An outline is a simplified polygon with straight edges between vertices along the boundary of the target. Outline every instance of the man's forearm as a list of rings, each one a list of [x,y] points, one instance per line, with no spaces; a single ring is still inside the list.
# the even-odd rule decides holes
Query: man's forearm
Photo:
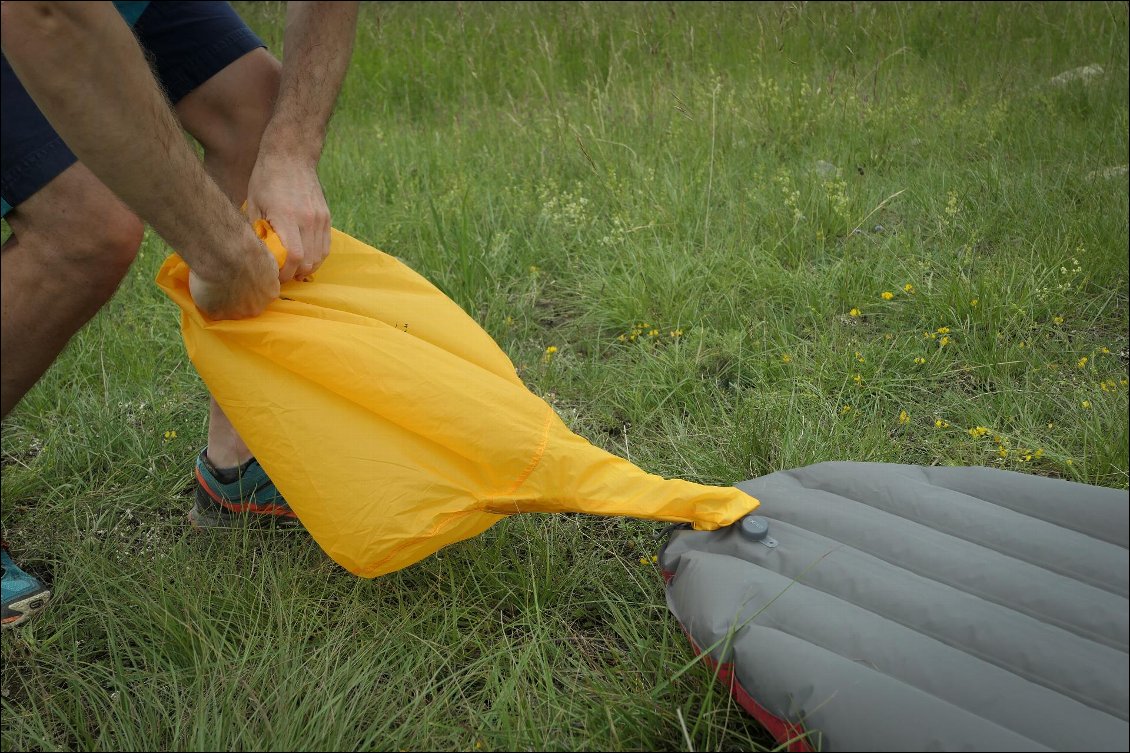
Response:
[[[324,144],[327,126],[351,57],[359,3],[342,1],[328,2],[294,2],[288,2],[282,76],[275,111],[262,140],[261,152],[299,158],[313,165],[317,164]]]
[[[184,256],[195,272],[205,279],[221,279],[231,274],[248,245],[232,243],[252,230],[207,175],[187,142],[132,33],[109,2],[5,2],[2,7],[2,41],[5,55],[34,101],[79,160]]]

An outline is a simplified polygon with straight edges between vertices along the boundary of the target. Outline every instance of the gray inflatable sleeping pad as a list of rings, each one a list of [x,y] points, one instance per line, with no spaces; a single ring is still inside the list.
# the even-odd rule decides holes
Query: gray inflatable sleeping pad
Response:
[[[715,532],[675,531],[665,545],[659,561],[668,579],[667,603],[697,649],[733,672],[739,699],[747,692],[761,712],[804,728],[811,748],[827,750],[1128,750],[1128,565],[1128,492],[986,468],[928,467],[871,463],[831,462],[773,474],[736,485],[762,502],[747,520]]]

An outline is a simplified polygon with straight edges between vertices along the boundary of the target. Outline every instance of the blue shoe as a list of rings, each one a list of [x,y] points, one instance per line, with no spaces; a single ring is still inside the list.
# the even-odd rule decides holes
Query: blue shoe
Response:
[[[195,471],[197,483],[194,506],[189,515],[190,523],[199,528],[240,526],[253,521],[266,521],[289,526],[301,526],[300,522],[259,463],[253,458],[239,468],[237,478],[229,483],[220,480],[221,472],[208,460],[205,447],[197,457]]]
[[[0,592],[2,603],[2,627],[7,628],[17,626],[45,606],[51,597],[51,592],[36,579],[16,566],[4,545],[0,553],[0,562],[2,562],[2,586]]]

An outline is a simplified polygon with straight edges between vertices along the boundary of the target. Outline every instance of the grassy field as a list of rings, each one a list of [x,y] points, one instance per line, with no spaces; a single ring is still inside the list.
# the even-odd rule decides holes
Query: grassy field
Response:
[[[465,307],[507,350],[530,388],[550,401],[576,432],[654,473],[717,485],[830,459],[987,465],[1126,489],[1128,445],[1128,30],[1126,4],[380,3],[364,7],[353,64],[337,109],[321,172],[337,227],[405,260]],[[3,425],[3,525],[15,557],[54,588],[54,603],[37,621],[3,635],[2,749],[750,750],[772,744],[693,654],[664,604],[662,582],[651,561],[660,524],[579,516],[517,516],[394,575],[364,582],[336,567],[303,532],[192,532],[186,523],[193,457],[205,443],[206,391],[184,355],[176,312],[151,281],[168,248],[151,234],[128,281]],[[281,50],[282,4],[238,6],[276,51]],[[1052,77],[1091,64],[1103,72],[1058,85]]]

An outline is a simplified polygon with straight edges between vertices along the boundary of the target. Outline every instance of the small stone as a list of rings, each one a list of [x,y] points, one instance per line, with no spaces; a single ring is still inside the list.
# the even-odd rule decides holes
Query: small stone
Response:
[[[814,166],[814,171],[820,176],[824,178],[829,178],[835,176],[838,172],[838,168],[833,164],[824,160],[818,160]]]
[[[875,233],[882,233],[886,230],[885,229],[881,224],[878,224],[874,226],[873,231]]]
[[[1063,72],[1051,78],[1049,82],[1055,86],[1064,86],[1078,81],[1084,83],[1088,82],[1104,74],[1104,70],[1098,63],[1080,67]]]
[[[1125,178],[1130,171],[1130,167],[1126,165],[1108,167],[1101,170],[1096,170],[1089,172],[1086,176],[1086,180],[1093,181],[1103,179],[1108,179]]]

